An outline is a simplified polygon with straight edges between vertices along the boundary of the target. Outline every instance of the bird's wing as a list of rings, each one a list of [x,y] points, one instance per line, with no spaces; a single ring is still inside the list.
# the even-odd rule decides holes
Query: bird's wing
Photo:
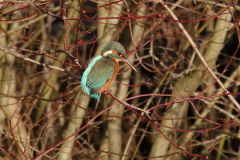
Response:
[[[97,93],[107,82],[114,74],[116,64],[111,60],[106,58],[102,58],[102,59],[96,62],[92,67],[88,75],[87,76],[87,82],[86,86],[91,90],[91,94]]]

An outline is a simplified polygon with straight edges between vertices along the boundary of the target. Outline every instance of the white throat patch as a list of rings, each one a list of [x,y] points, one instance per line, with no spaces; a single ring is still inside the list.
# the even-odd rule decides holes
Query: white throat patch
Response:
[[[105,57],[107,57],[107,55],[112,54],[113,54],[112,51],[113,50],[110,50],[103,53],[104,58]]]

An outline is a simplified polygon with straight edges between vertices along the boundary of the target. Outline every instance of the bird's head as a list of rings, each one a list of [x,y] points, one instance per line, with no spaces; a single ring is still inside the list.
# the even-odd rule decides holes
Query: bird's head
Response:
[[[104,46],[101,52],[102,56],[105,57],[113,59],[118,62],[119,61],[123,61],[125,63],[134,70],[136,71],[136,70],[126,58],[126,52],[124,48],[119,42],[115,41],[112,41],[110,42]]]

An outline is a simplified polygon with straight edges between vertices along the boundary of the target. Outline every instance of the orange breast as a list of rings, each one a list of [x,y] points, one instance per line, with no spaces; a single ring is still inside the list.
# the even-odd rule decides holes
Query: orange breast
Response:
[[[99,91],[100,92],[108,90],[107,89],[107,88],[115,78],[117,76],[119,69],[119,62],[113,59],[116,65],[115,67],[114,65],[114,74],[113,75],[107,82]]]

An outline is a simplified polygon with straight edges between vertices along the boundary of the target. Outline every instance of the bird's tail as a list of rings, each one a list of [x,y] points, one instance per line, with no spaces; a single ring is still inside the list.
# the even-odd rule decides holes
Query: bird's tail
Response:
[[[100,100],[98,94],[99,93],[94,93],[96,94],[92,94],[91,97],[96,99],[96,100],[100,102]]]

